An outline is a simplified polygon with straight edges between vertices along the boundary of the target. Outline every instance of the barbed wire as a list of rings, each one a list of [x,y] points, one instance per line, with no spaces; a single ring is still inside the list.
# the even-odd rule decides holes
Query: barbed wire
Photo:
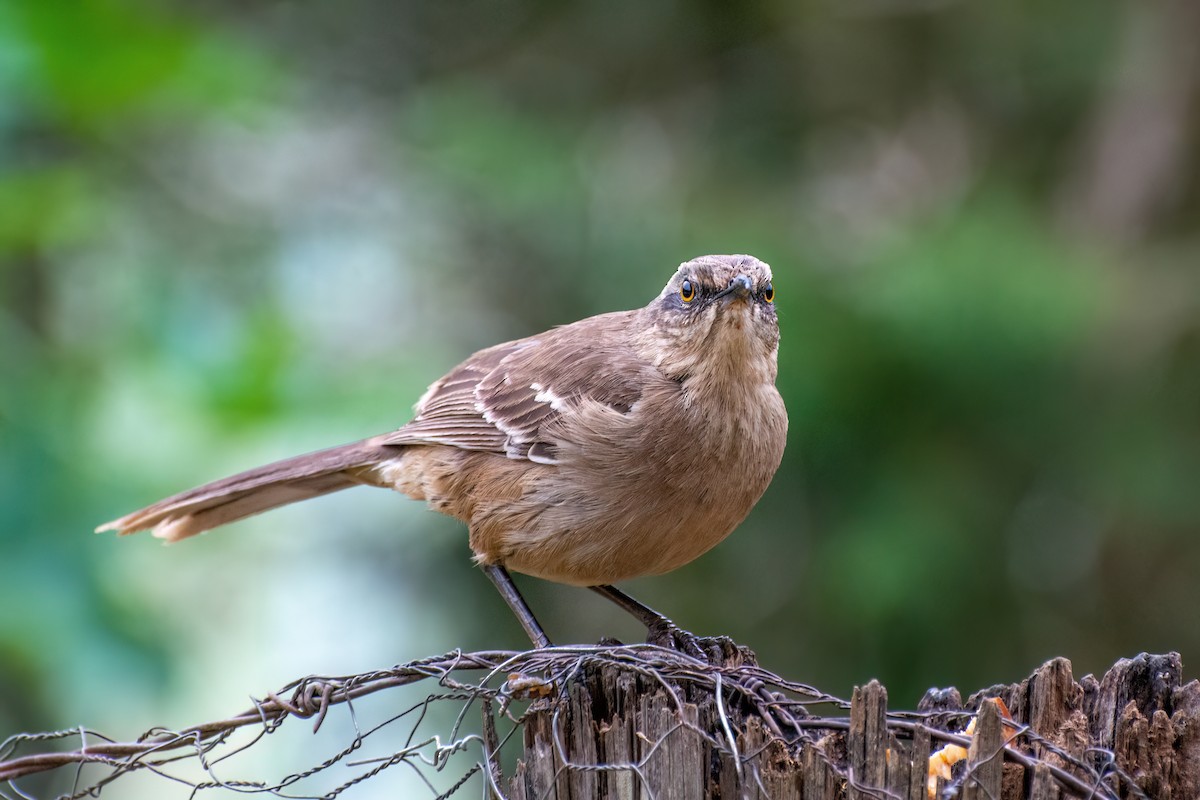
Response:
[[[652,645],[629,646],[556,647],[527,651],[454,652],[359,675],[305,677],[252,701],[251,707],[233,716],[177,730],[155,727],[132,741],[121,741],[86,728],[10,736],[0,744],[0,799],[33,798],[30,780],[47,772],[57,776],[59,800],[98,797],[116,781],[140,772],[179,786],[191,797],[216,790],[288,798],[335,798],[399,765],[411,770],[434,798],[449,798],[478,776],[495,797],[508,797],[504,765],[515,760],[513,740],[534,713],[549,712],[557,772],[626,773],[653,797],[645,769],[676,731],[687,729],[736,766],[739,783],[764,790],[758,761],[773,741],[798,754],[804,745],[850,730],[850,702],[760,668],[747,652],[734,647],[725,653],[747,653],[748,658],[715,658],[710,662]],[[581,760],[572,751],[565,712],[573,686],[596,669],[612,669],[663,691],[675,722],[645,742],[639,758],[611,763]],[[996,757],[1030,768],[1041,763],[1065,794],[1104,800],[1115,800],[1122,785],[1126,796],[1144,797],[1133,780],[1118,768],[1111,752],[1095,749],[1075,755],[1016,723],[1008,742],[982,760],[966,766],[943,788],[950,794],[961,790],[981,765]],[[318,763],[271,780],[260,774],[234,776],[235,761],[277,733],[290,720],[312,720],[312,734],[328,729],[335,710],[350,739]],[[960,733],[972,715],[965,711],[887,713],[887,732],[907,741],[922,732],[932,740],[967,747],[971,740]],[[419,685],[422,696],[368,725],[361,705],[369,695]],[[865,784],[831,747],[815,748],[829,770],[864,795],[885,796]],[[720,724],[704,729],[685,710],[699,695],[713,699]],[[756,719],[769,734],[766,743],[741,753],[739,742],[749,719]],[[49,743],[77,743],[73,749],[49,750]],[[1034,743],[1046,757],[1030,756]]]

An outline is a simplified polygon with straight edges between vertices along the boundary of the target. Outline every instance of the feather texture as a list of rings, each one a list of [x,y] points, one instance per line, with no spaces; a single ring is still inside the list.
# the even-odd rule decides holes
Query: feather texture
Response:
[[[394,456],[395,452],[371,439],[278,461],[174,495],[97,528],[97,532],[116,531],[122,535],[150,529],[155,536],[170,541],[176,541],[227,523],[273,508],[353,486],[360,482],[355,476],[355,470]]]
[[[598,403],[627,414],[640,397],[651,371],[631,346],[627,332],[637,312],[619,312],[590,318],[585,329],[573,324],[536,336],[482,350],[433,385],[417,405],[415,419],[381,440],[387,445],[438,444],[469,450],[502,454],[511,459],[553,463],[563,418],[574,413],[582,403]]]
[[[742,521],[768,485],[782,458],[788,419],[775,385],[778,332],[769,267],[750,256],[707,256],[683,264],[656,298],[642,309],[601,315],[480,351],[433,384],[417,404],[414,419],[397,430],[367,440],[281,461],[175,495],[99,528],[124,533],[146,530],[172,541],[278,506],[361,483],[397,489],[467,523],[476,560],[569,584],[604,584],[675,569],[715,546]]]

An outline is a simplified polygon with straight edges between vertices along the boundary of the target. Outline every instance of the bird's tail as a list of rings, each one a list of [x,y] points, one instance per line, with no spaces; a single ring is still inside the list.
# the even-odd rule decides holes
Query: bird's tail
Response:
[[[154,536],[170,541],[177,541],[233,521],[277,507],[371,481],[369,468],[399,455],[400,448],[380,444],[377,439],[369,439],[279,461],[225,478],[164,499],[156,503],[98,527],[96,532],[115,531],[122,535],[150,529]]]

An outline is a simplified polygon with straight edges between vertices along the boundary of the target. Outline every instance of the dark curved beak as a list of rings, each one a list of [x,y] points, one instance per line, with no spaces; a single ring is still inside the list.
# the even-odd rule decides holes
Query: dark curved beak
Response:
[[[747,297],[752,293],[753,287],[752,280],[747,276],[743,274],[736,277],[731,280],[727,288],[716,295],[717,299],[732,295],[743,298]]]

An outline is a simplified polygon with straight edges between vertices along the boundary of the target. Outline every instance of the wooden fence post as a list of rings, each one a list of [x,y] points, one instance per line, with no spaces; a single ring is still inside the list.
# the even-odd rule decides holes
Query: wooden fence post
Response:
[[[1089,675],[1076,683],[1066,659],[1050,660],[1022,682],[988,688],[972,696],[961,710],[952,708],[928,715],[888,713],[887,691],[876,681],[855,689],[848,709],[832,704],[835,713],[793,717],[790,730],[777,720],[763,718],[738,694],[754,683],[738,683],[738,693],[718,680],[719,694],[679,677],[655,676],[610,662],[583,667],[568,690],[532,705],[526,719],[524,751],[506,790],[512,800],[591,800],[595,798],[677,800],[717,798],[732,800],[929,800],[929,753],[947,744],[945,733],[934,726],[950,721],[959,735],[974,716],[975,727],[966,756],[952,763],[950,780],[934,783],[941,796],[981,800],[1058,800],[1070,797],[1183,799],[1200,798],[1200,683],[1183,683],[1179,655],[1144,655],[1119,661],[1099,680]],[[727,675],[756,666],[749,655],[742,664],[712,668]],[[992,697],[1002,699],[1014,717],[1004,721]]]

